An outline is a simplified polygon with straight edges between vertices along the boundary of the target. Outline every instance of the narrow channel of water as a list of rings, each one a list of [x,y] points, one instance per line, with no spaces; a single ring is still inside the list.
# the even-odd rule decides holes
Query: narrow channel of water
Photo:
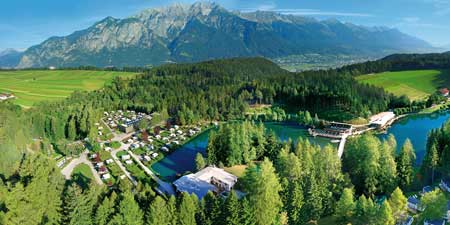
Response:
[[[197,153],[201,153],[206,157],[206,149],[208,142],[209,131],[206,131],[201,134],[190,141],[171,154],[160,161],[152,165],[152,170],[156,172],[160,177],[167,181],[173,181],[177,178],[177,174],[183,174],[189,171],[193,171],[195,168],[195,157]],[[336,146],[338,145],[331,143],[329,139],[317,137],[310,137],[306,129],[305,128],[294,124],[278,123],[265,123],[266,129],[273,131],[281,141],[287,141],[288,139],[295,140],[300,137],[309,139],[313,143],[323,146],[330,144]]]

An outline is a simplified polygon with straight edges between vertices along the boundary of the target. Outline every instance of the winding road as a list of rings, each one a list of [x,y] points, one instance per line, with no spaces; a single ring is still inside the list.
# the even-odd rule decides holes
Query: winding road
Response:
[[[95,169],[91,161],[88,160],[88,151],[86,150],[85,152],[81,153],[80,157],[76,158],[75,158],[65,167],[61,170],[61,172],[65,178],[65,179],[70,180],[71,178],[72,173],[75,167],[81,164],[85,164],[89,166],[93,175],[94,179],[95,180],[97,184],[102,185],[104,184],[101,178]]]

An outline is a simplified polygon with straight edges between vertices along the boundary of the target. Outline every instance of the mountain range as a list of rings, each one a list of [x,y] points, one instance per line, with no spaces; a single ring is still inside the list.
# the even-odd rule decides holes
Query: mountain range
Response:
[[[381,27],[365,27],[333,20],[320,21],[313,18],[260,11],[248,13],[227,10],[216,3],[201,2],[190,5],[176,4],[167,7],[145,10],[133,16],[123,19],[108,17],[88,28],[63,37],[52,37],[40,44],[31,47],[20,55],[20,61],[15,66],[19,68],[58,66],[56,67],[69,67],[87,65],[102,67],[111,66],[137,66],[158,65],[171,62],[193,62],[220,58],[258,56],[273,58],[304,54],[351,54],[380,57],[393,53],[426,51],[432,48],[427,42],[403,33],[396,29]],[[6,64],[0,56],[0,66]]]
[[[7,49],[5,50],[0,52],[0,68],[11,68],[16,67],[19,63],[21,59],[22,55],[23,52],[18,51],[13,49]]]

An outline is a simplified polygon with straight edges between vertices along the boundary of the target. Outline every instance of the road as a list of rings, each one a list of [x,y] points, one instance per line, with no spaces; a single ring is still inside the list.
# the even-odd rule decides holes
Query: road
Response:
[[[117,152],[121,151],[126,150],[130,147],[130,144],[122,144],[122,146],[118,149],[112,151],[111,154],[112,157],[115,162],[119,167],[132,183],[136,186],[138,183],[134,177],[131,174],[125,167],[117,156],[116,157]]]
[[[71,179],[71,175],[75,167],[81,164],[85,164],[89,166],[93,175],[94,179],[95,180],[97,184],[102,185],[104,184],[101,178],[95,169],[91,161],[88,160],[88,151],[84,151],[86,152],[81,153],[80,157],[76,158],[75,158],[65,167],[61,170],[61,172],[66,179],[69,180]]]
[[[349,135],[346,134],[342,135],[341,141],[340,141],[338,149],[338,155],[340,159],[341,159],[344,152],[344,148],[346,143],[346,140],[348,136]]]
[[[147,175],[151,176],[153,180],[155,180],[159,186],[158,188],[164,193],[168,195],[175,195],[175,191],[170,183],[165,182],[160,179],[147,167],[140,161],[139,157],[130,151],[128,152],[131,156],[138,164],[144,171]]]

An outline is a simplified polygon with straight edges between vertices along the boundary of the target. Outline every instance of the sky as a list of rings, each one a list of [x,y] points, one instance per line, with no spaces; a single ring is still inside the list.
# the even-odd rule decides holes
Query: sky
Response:
[[[326,19],[335,18],[344,22],[349,22],[360,25],[371,26],[384,26],[397,28],[401,31],[425,40],[435,46],[447,46],[450,50],[450,0],[216,0],[217,3],[230,10],[251,11],[260,10],[314,17],[320,19]],[[31,46],[38,44],[50,37],[67,35],[77,30],[85,29],[100,20],[108,16],[112,16],[116,18],[124,18],[135,14],[144,9],[163,6],[175,3],[192,3],[196,0],[5,0],[0,2],[0,51],[9,48],[23,50]]]

